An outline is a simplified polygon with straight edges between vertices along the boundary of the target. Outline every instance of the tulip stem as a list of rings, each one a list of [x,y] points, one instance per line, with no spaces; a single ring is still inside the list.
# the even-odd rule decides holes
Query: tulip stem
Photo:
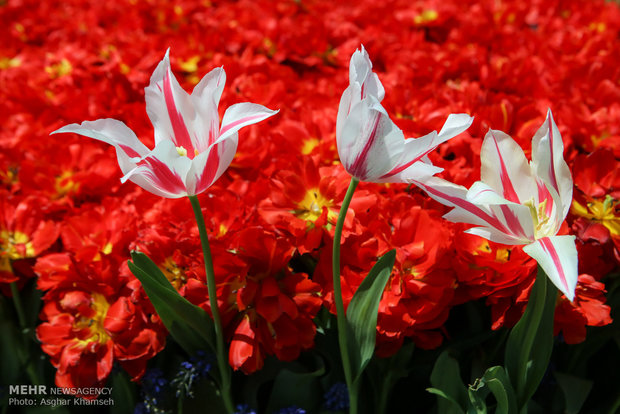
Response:
[[[539,265],[538,273],[531,291],[526,310],[521,318],[511,331],[506,346],[505,364],[512,384],[516,392],[517,402],[520,412],[527,412],[528,403],[541,381],[548,366],[553,348],[553,323],[558,290],[549,279],[541,267]]]
[[[14,304],[18,318],[19,324],[22,330],[22,331],[27,329],[26,319],[25,315],[21,301],[20,293],[16,282],[10,283],[10,288]]]
[[[334,301],[336,306],[338,335],[340,351],[346,383],[348,390],[350,406],[350,414],[357,414],[357,383],[352,376],[351,360],[348,352],[347,335],[347,324],[342,295],[340,272],[340,256],[341,236],[345,218],[352,198],[355,190],[359,182],[356,178],[352,177],[351,181],[341,206],[334,233],[332,269],[333,279]]]
[[[214,323],[216,342],[216,356],[221,379],[221,393],[225,407],[228,413],[234,413],[234,406],[231,394],[231,371],[228,363],[227,352],[224,341],[224,336],[217,298],[217,292],[212,257],[205,225],[204,218],[197,195],[188,196],[190,200],[195,216],[199,232],[203,252],[209,300],[210,307]]]
[[[23,345],[19,350],[19,356],[21,363],[25,366],[27,375],[32,383],[36,385],[43,384],[40,380],[32,359],[29,353],[31,348],[28,339],[31,335],[32,331],[28,325],[27,321],[21,300],[20,292],[16,282],[10,282],[10,288],[19,323],[21,330]]]

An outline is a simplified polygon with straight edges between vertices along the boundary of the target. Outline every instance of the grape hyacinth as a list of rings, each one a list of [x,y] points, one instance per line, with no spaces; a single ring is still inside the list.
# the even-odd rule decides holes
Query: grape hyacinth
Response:
[[[329,390],[324,394],[324,405],[325,409],[333,411],[337,411],[344,410],[349,408],[349,398],[347,389],[346,384],[342,382],[338,382],[331,386]]]
[[[134,414],[165,414],[170,412],[163,408],[162,408],[168,386],[168,382],[163,375],[162,371],[157,368],[152,368],[146,372],[142,380],[142,388],[141,392],[143,400],[135,406]]]
[[[212,366],[212,357],[208,355],[203,351],[199,351],[196,355],[191,357],[188,361],[183,361],[178,372],[170,383],[176,390],[176,396],[179,397],[182,395],[190,398],[194,398],[193,391],[194,385],[209,374]]]
[[[306,410],[303,409],[296,406],[292,406],[290,407],[284,408],[277,411],[272,414],[307,414]]]
[[[238,404],[235,408],[235,410],[234,414],[257,414],[257,412],[249,407],[249,405],[245,404]]]

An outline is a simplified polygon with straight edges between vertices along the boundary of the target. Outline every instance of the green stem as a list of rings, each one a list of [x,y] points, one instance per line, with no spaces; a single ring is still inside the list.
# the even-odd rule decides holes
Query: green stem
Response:
[[[27,374],[32,384],[37,385],[43,384],[42,383],[30,356],[31,344],[29,343],[29,339],[31,332],[31,328],[27,326],[27,323],[23,307],[19,290],[17,286],[16,282],[11,282],[10,287],[13,301],[17,314],[20,327],[22,346],[19,351],[19,359],[24,366]]]
[[[216,356],[221,379],[221,392],[225,407],[228,413],[234,413],[234,405],[231,393],[231,372],[228,364],[227,351],[225,347],[223,329],[217,301],[217,292],[212,258],[203,215],[197,196],[194,195],[189,197],[195,216],[200,236],[205,264],[205,268],[209,301],[215,329],[216,343]]]
[[[516,384],[518,391],[524,387],[527,376],[528,363],[531,356],[531,350],[534,345],[534,341],[536,336],[545,305],[545,297],[547,276],[543,273],[543,277],[540,277],[540,271],[533,285],[527,307],[531,306],[532,320],[528,330],[526,330],[522,346],[522,351],[518,363],[518,378],[523,381]]]
[[[553,324],[555,308],[557,297],[557,290],[539,265],[538,273],[531,291],[527,307],[519,322],[512,328],[507,342],[505,364],[511,381],[516,391],[520,413],[527,412],[528,403],[539,385],[547,369],[553,348]]]
[[[333,251],[332,270],[333,278],[334,300],[336,305],[338,334],[339,344],[344,373],[348,389],[350,405],[350,414],[357,414],[357,385],[352,377],[352,370],[350,357],[348,353],[347,340],[347,322],[343,302],[340,275],[340,248],[342,231],[346,214],[355,190],[359,182],[354,176],[351,181],[341,206],[335,230],[333,244]]]
[[[10,285],[11,292],[14,304],[18,318],[19,324],[22,330],[23,331],[27,329],[27,326],[25,314],[23,310],[23,306],[22,306],[20,293],[17,286],[16,282],[12,282]]]

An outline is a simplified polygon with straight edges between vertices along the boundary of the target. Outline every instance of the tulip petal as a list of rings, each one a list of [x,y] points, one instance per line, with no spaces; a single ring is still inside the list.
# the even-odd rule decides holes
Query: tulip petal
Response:
[[[464,231],[464,233],[472,234],[477,235],[493,242],[499,243],[507,245],[519,245],[523,244],[523,240],[517,240],[513,237],[493,228],[487,227],[475,227]]]
[[[370,96],[354,107],[345,122],[338,145],[339,156],[346,170],[353,176],[363,181],[375,181],[392,168],[393,159],[398,159],[402,154],[404,146],[404,136],[402,132],[392,121],[383,108],[374,97]]]
[[[143,156],[150,151],[137,137],[133,131],[122,122],[114,119],[107,118],[94,121],[85,121],[81,124],[69,124],[51,133],[51,134],[62,133],[74,133],[95,139],[112,145],[120,149],[130,158]]]
[[[378,102],[382,101],[385,95],[385,91],[377,75],[372,70],[372,63],[366,50],[362,45],[360,50],[356,50],[351,57],[349,68],[349,74],[350,86],[356,83],[360,85],[360,100],[365,98],[369,95],[374,96]]]
[[[530,236],[533,231],[531,227],[531,218],[526,206],[504,204],[496,206],[478,205],[470,201],[467,196],[468,192],[466,188],[437,177],[432,177],[422,182],[414,183],[421,188],[432,198],[443,204],[455,209],[444,215],[444,219],[456,222],[473,224],[485,227],[489,232],[493,229],[505,235],[510,242],[505,244],[518,244],[529,243],[533,237]]]
[[[413,183],[417,181],[423,181],[438,173],[442,172],[443,168],[438,167],[426,162],[418,161],[411,164],[404,169],[394,174],[389,173],[382,176],[382,177],[373,181],[383,183]]]
[[[226,171],[235,155],[238,141],[238,133],[226,139],[221,141],[213,145],[206,151],[198,155],[192,160],[192,164],[187,173],[186,183],[189,195],[198,194],[204,191],[208,188]]]
[[[159,63],[151,77],[150,84],[145,90],[147,113],[154,127],[156,145],[165,140],[172,140],[176,147],[184,147],[191,156],[199,147],[199,139],[191,127],[191,121],[197,118],[192,100],[185,90],[180,86],[170,67],[169,54],[169,49],[163,60]]]
[[[422,137],[414,139],[412,138],[405,140],[404,149],[400,160],[394,160],[392,165],[396,165],[393,169],[381,177],[381,182],[409,182],[416,179],[414,172],[417,170],[422,172],[419,167],[415,170],[409,170],[409,167],[414,164],[424,159],[428,154],[436,149],[438,145],[452,138],[466,130],[473,123],[473,118],[466,114],[450,114],[439,134],[435,131]],[[420,175],[417,179],[421,181],[431,175]],[[429,174],[432,168],[425,168],[425,174]],[[442,171],[434,166],[434,174]],[[399,181],[394,177],[398,175],[404,181]],[[410,171],[405,174],[405,169]]]
[[[197,97],[201,102],[206,99],[210,101],[212,100],[216,107],[218,106],[224,87],[226,80],[226,74],[223,68],[219,67],[212,70],[202,78],[200,82],[195,86],[191,95]]]
[[[515,203],[521,203],[534,198],[536,191],[530,166],[520,146],[508,135],[501,131],[489,130],[485,137],[481,149],[481,179],[505,199]]]
[[[495,190],[483,182],[479,181],[473,184],[467,194],[467,199],[471,202],[477,205],[486,205],[491,211],[495,217],[498,217],[508,231],[507,237],[513,240],[509,243],[501,242],[507,244],[519,244],[528,243],[534,240],[534,229],[530,210],[527,206],[509,201],[505,199],[495,192]]]
[[[557,192],[560,197],[562,216],[562,220],[566,217],[572,200],[573,183],[569,167],[564,159],[563,151],[564,149],[562,138],[552,115],[551,110],[548,110],[546,120],[533,137],[532,146],[532,165],[538,177],[542,179],[552,187]]]
[[[191,165],[191,160],[185,156],[180,156],[173,142],[168,140],[159,143],[153,151],[138,162],[136,168],[128,172],[121,180],[123,182],[130,180],[148,191],[160,196],[168,198],[179,198],[188,194],[184,180]]]
[[[337,145],[340,146],[340,138],[342,135],[342,129],[349,114],[353,107],[355,107],[361,101],[360,96],[360,85],[354,84],[346,88],[341,97],[338,109],[336,128]]]
[[[485,206],[478,206],[467,199],[468,190],[464,186],[457,185],[437,177],[432,177],[422,182],[414,182],[432,198],[441,203],[450,207],[455,207],[455,209],[445,215],[444,218],[454,222],[461,222],[494,228],[501,232],[510,233],[506,226]]]
[[[102,119],[94,121],[86,121],[81,124],[69,124],[51,133],[74,133],[98,140],[114,146],[116,149],[119,165],[124,175],[135,167],[136,160],[151,152],[137,137],[133,131],[122,122],[114,119]]]
[[[536,260],[556,287],[571,301],[573,301],[578,277],[578,258],[575,243],[575,236],[571,235],[544,237],[531,244],[524,246],[523,250],[530,256]]]
[[[274,115],[279,112],[279,110],[273,111],[261,105],[245,102],[247,103],[239,103],[228,107],[222,119],[222,123],[219,137],[216,141],[216,143],[231,137],[235,134],[242,128],[249,125],[257,123]]]
[[[198,153],[202,153],[219,138],[219,120],[218,105],[224,86],[226,79],[225,71],[221,68],[216,68],[210,72],[197,84],[192,93],[191,98],[194,107],[198,115],[194,119],[190,121],[192,131],[194,131],[196,138],[196,148]]]
[[[471,125],[473,123],[474,117],[467,114],[450,114],[441,129],[438,135],[440,143],[444,142],[458,135],[468,129]]]

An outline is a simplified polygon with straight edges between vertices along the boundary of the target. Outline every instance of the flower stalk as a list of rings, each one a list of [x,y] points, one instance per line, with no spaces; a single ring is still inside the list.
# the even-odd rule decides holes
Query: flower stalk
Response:
[[[335,229],[333,244],[332,268],[333,280],[334,300],[336,305],[338,334],[339,345],[345,378],[347,385],[349,395],[350,407],[350,414],[357,414],[357,384],[352,376],[351,358],[348,352],[347,335],[347,321],[343,302],[340,275],[340,248],[342,231],[346,214],[355,190],[359,182],[359,180],[352,176],[349,186],[342,203]]]
[[[531,291],[527,307],[522,317],[511,331],[507,341],[505,360],[505,365],[516,394],[521,413],[527,412],[527,404],[538,387],[547,369],[553,348],[553,323],[558,290],[545,273],[540,265],[537,276]]]
[[[228,413],[234,413],[234,406],[231,394],[231,371],[228,364],[227,351],[225,347],[223,329],[217,299],[217,292],[212,258],[203,215],[197,195],[188,196],[191,203],[195,216],[199,232],[204,257],[207,286],[211,311],[214,323],[216,342],[216,357],[221,381],[220,385],[221,389],[221,395]]]

